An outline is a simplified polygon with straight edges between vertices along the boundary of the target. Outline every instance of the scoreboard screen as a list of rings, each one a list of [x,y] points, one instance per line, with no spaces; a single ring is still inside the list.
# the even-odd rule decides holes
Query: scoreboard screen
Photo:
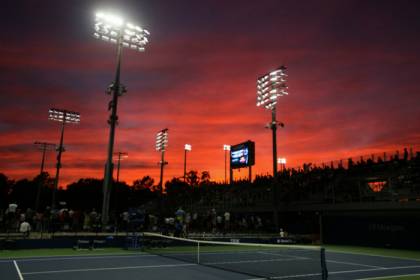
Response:
[[[251,141],[248,141],[243,143],[232,146],[231,145],[230,156],[230,160],[231,168],[233,169],[247,167],[251,166],[255,164],[255,143]]]

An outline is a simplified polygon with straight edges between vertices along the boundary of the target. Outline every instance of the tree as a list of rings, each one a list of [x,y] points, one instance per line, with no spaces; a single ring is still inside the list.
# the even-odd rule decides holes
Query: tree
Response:
[[[8,200],[10,189],[11,183],[6,175],[0,173],[0,209],[5,209],[7,206],[9,201]]]
[[[147,175],[148,176],[145,176],[140,179],[133,181],[133,188],[136,190],[148,189],[154,191],[154,179]]]
[[[190,170],[186,175],[186,181],[189,185],[193,187],[198,185],[200,181],[199,177],[198,176],[198,172],[194,170]]]
[[[67,202],[70,207],[78,209],[90,210],[93,208],[100,209],[102,201],[101,199],[102,195],[103,180],[91,178],[83,178],[67,186],[67,190],[60,192],[60,199]]]
[[[165,206],[167,209],[164,210],[171,212],[175,210],[175,208],[178,208],[179,206],[186,205],[187,202],[191,200],[192,190],[193,188],[185,182],[179,178],[174,178],[170,181],[166,182],[165,187],[166,193],[167,203]]]
[[[210,172],[208,171],[203,171],[201,174],[201,180],[200,184],[208,184],[210,181]]]

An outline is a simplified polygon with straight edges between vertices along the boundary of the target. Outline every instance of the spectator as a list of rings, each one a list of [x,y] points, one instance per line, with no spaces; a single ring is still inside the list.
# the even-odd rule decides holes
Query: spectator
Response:
[[[20,225],[19,231],[22,233],[24,238],[28,238],[30,234],[31,228],[30,224],[26,221],[23,221]]]
[[[225,232],[229,232],[230,230],[230,214],[227,210],[224,214],[224,230]]]
[[[182,225],[184,221],[185,211],[181,208],[183,207],[179,207],[179,208],[176,212],[175,214],[177,221],[181,223]]]
[[[223,229],[223,219],[221,215],[217,215],[216,220],[217,225],[217,229],[220,233]]]
[[[284,238],[285,236],[285,231],[284,233],[283,228],[280,228],[280,234],[279,232],[280,238]]]

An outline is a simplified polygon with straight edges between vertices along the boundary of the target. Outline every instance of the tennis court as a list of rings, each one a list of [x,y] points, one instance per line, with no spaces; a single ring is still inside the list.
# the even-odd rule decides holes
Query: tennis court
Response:
[[[245,280],[268,279],[322,279],[320,256],[314,248],[307,250],[303,248],[292,248],[282,249],[267,247],[256,249],[252,246],[244,245],[201,244],[199,258],[196,246],[179,245],[179,239],[176,246],[170,246],[167,240],[163,246],[157,238],[151,253],[137,252],[115,255],[40,257],[0,260],[0,271],[1,279],[35,280],[46,279],[97,279],[101,280],[116,279],[202,279],[210,280],[217,279]],[[398,275],[420,274],[420,261],[406,258],[380,256],[342,252],[327,252],[325,254],[329,274],[328,279],[359,279],[375,277]]]

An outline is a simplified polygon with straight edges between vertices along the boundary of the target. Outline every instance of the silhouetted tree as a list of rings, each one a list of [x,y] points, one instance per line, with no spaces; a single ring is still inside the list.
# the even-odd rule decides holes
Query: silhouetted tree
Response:
[[[0,209],[5,209],[7,206],[9,202],[9,200],[8,202],[10,189],[12,183],[8,178],[7,176],[1,173],[0,174]]]
[[[190,201],[192,193],[192,186],[185,182],[179,178],[174,178],[170,181],[166,182],[165,186],[167,202],[166,208],[167,207],[170,209],[169,212],[173,212],[177,207],[185,205],[187,201]]]
[[[204,171],[201,173],[200,184],[208,184],[210,181],[210,172],[208,171]]]
[[[198,172],[194,170],[190,170],[186,175],[186,181],[189,185],[193,187],[198,185],[200,181],[200,178],[198,176]]]
[[[154,179],[147,175],[148,176],[145,176],[140,179],[133,181],[133,188],[136,190],[149,189],[154,191]]]
[[[43,210],[48,206],[51,204],[52,196],[52,191],[54,180],[55,179],[51,178],[48,172],[42,172],[44,173],[40,174],[33,179],[34,183],[40,188],[40,202],[38,211],[39,210]],[[35,203],[36,201],[36,197],[34,197]],[[36,191],[38,192],[38,188]]]
[[[100,209],[102,201],[102,194],[103,180],[91,178],[83,178],[74,183],[68,185],[66,191],[60,191],[60,200],[66,201],[71,208],[75,208],[80,209],[89,210],[93,208]]]

